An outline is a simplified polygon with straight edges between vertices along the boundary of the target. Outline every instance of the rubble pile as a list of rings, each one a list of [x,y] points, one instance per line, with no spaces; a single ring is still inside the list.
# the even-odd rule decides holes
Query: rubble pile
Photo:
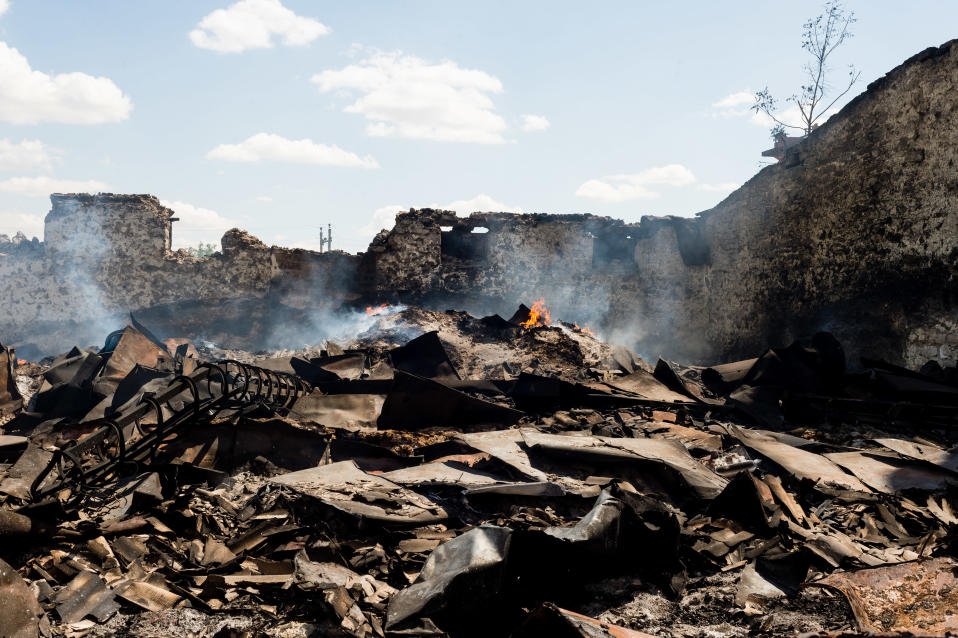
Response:
[[[18,360],[13,349],[0,347],[0,636],[489,636],[940,635],[958,631],[954,488],[958,481],[958,372],[932,364],[914,372],[877,360],[846,362],[842,346],[826,332],[747,360],[707,368],[660,360],[651,365],[627,349],[602,343],[585,327],[553,320],[537,304],[508,318],[406,308],[372,307],[373,326],[346,342],[327,342],[295,352],[248,353],[156,335],[136,321],[107,337],[102,348],[77,349],[39,363]]]

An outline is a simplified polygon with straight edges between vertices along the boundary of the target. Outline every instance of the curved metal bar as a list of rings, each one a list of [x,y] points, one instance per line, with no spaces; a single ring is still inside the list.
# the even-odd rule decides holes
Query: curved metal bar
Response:
[[[141,403],[145,403],[151,406],[156,416],[157,424],[152,428],[151,432],[161,428],[164,423],[164,417],[162,407],[158,400],[157,400],[152,396],[148,396],[144,395],[141,399]],[[139,430],[140,428],[141,436],[145,434],[140,426],[140,418],[144,417],[139,417],[136,422]]]
[[[191,375],[180,375],[171,380],[166,390],[157,394],[144,394],[136,405],[97,422],[98,428],[79,441],[72,441],[56,452],[48,465],[37,476],[29,489],[34,500],[66,488],[71,484],[80,491],[121,475],[120,468],[125,465],[139,466],[145,461],[154,459],[164,440],[185,426],[212,421],[222,410],[233,408],[241,411],[259,403],[273,409],[288,408],[299,397],[313,391],[311,384],[294,375],[265,369],[233,360],[216,363],[203,362]],[[191,400],[168,418],[164,417],[163,406],[187,389],[191,392]],[[153,430],[146,430],[140,421],[152,411],[158,420]],[[139,436],[131,441],[124,436],[123,427],[133,425]],[[200,397],[198,381],[207,381],[208,398]],[[41,488],[55,470],[58,478],[45,488]],[[214,373],[218,378],[218,384],[212,379]]]
[[[199,414],[200,408],[200,400],[199,391],[195,381],[187,375],[179,375],[171,381],[168,387],[172,387],[173,384],[177,382],[184,382],[189,388],[193,398],[192,406],[195,414]]]

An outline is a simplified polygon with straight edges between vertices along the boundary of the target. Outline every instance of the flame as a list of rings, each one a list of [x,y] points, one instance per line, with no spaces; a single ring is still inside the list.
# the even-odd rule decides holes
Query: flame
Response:
[[[386,310],[389,306],[385,303],[378,306],[367,306],[364,312],[368,315],[376,315],[380,314]]]
[[[24,365],[28,363],[28,360],[24,359],[18,358],[16,363],[19,367],[19,365]]]
[[[574,330],[581,333],[585,334],[594,338],[596,334],[587,326],[579,326],[577,322],[574,322]]]
[[[529,314],[529,318],[525,321],[520,323],[521,327],[528,329],[536,327],[548,325],[551,320],[550,314],[545,305],[544,298],[540,298],[540,300],[535,302]]]

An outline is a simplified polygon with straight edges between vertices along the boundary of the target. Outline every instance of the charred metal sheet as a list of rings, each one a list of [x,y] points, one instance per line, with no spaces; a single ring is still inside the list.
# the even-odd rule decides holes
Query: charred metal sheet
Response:
[[[503,592],[506,576],[506,566],[512,534],[509,528],[485,525],[473,529],[437,547],[429,556],[415,583],[402,590],[390,600],[386,618],[386,628],[397,627],[408,619],[444,612],[461,615],[481,610]]]
[[[168,354],[172,354],[172,352],[163,341],[159,339],[156,335],[145,326],[138,321],[132,313],[130,313],[131,326],[160,349],[164,351]]]
[[[523,432],[534,432],[534,430],[505,430],[477,433],[466,433],[457,435],[456,439],[477,450],[487,453],[512,467],[523,477],[538,481],[545,481],[549,478],[546,473],[532,466],[526,453],[521,446],[524,445]]]
[[[380,476],[364,472],[352,461],[344,461],[286,474],[270,479],[273,483],[287,486],[296,491],[320,500],[324,503],[349,514],[363,518],[392,523],[429,523],[445,520],[449,515],[439,504]]]
[[[838,465],[823,456],[806,451],[781,442],[763,430],[749,430],[731,425],[727,427],[731,435],[738,439],[741,443],[773,461],[794,475],[823,485],[864,492],[871,492],[869,488],[857,478],[841,470]]]
[[[30,499],[31,486],[49,465],[54,458],[54,454],[35,444],[29,444],[12,468],[8,471],[7,475],[0,484],[0,492],[25,500]]]
[[[389,480],[402,485],[453,485],[468,488],[478,486],[485,486],[497,484],[500,480],[496,476],[467,467],[460,463],[448,462],[433,462],[392,471],[381,475]]]
[[[563,561],[569,559],[567,552],[572,550],[591,555],[596,558],[606,558],[614,557],[621,552],[626,541],[626,526],[623,521],[623,513],[626,508],[625,504],[604,490],[597,499],[592,509],[571,527],[551,527],[544,530],[545,534],[560,541],[566,546],[562,548]]]
[[[560,484],[546,481],[538,481],[534,482],[506,483],[499,483],[482,486],[472,487],[465,490],[466,496],[494,495],[511,496],[552,497],[563,496],[567,492]]]
[[[711,405],[723,405],[725,401],[710,395],[711,393],[702,382],[701,375],[703,368],[688,366],[684,367],[660,358],[657,363],[653,375],[670,389],[684,394],[703,403]]]
[[[947,472],[909,462],[904,462],[894,458],[873,455],[861,452],[842,452],[840,453],[826,453],[825,457],[851,472],[869,487],[887,494],[895,494],[905,490],[914,489],[930,491],[941,490],[958,485],[958,478]]]
[[[727,480],[719,476],[694,459],[680,443],[661,439],[639,438],[620,438],[552,435],[531,431],[523,431],[523,440],[529,447],[582,456],[588,458],[618,460],[640,460],[664,465],[678,472],[693,491],[701,498],[714,498],[726,487]]]
[[[278,418],[268,419],[253,419],[243,418],[235,426],[228,423],[196,426],[186,429],[174,438],[160,446],[159,450],[165,458],[174,457],[180,461],[206,468],[229,471],[256,457],[268,457],[271,463],[284,470],[298,470],[316,466],[329,454],[329,437]]]
[[[359,353],[351,352],[339,355],[311,359],[310,362],[313,367],[325,372],[334,374],[338,379],[345,380],[349,380],[360,379],[367,367],[365,354]],[[297,373],[300,373],[298,366]]]
[[[104,622],[119,609],[119,605],[115,600],[114,593],[98,575],[81,570],[70,583],[58,592],[54,598],[57,613],[62,621],[66,623],[78,622],[88,615],[95,617],[99,622]]]
[[[958,452],[945,450],[931,445],[912,442],[907,440],[891,438],[877,438],[875,442],[904,456],[936,465],[952,472],[958,473]]]
[[[666,440],[635,438],[616,438],[598,437],[608,445],[622,448],[648,461],[662,463],[679,473],[697,495],[705,499],[715,498],[725,487],[728,481],[714,472],[694,459],[680,443]]]
[[[328,427],[353,431],[364,429],[375,429],[387,395],[379,394],[323,394],[316,389],[309,394],[296,400],[290,410],[290,416],[304,421],[316,423]]]
[[[158,574],[152,574],[149,578],[142,580],[129,580],[114,584],[113,588],[117,596],[144,609],[155,612],[167,610],[181,605],[184,601],[183,597],[169,590],[163,578]]]
[[[644,370],[638,370],[606,384],[617,390],[634,393],[644,398],[652,400],[679,403],[686,403],[692,400],[689,396],[676,392],[663,383],[652,374]]]
[[[110,395],[123,379],[137,364],[149,367],[155,368],[161,358],[168,358],[169,354],[164,347],[160,347],[137,330],[131,326],[127,326],[123,331],[116,345],[106,362],[103,370],[93,387],[94,391],[102,396]]]
[[[742,381],[750,370],[759,359],[753,358],[709,367],[702,371],[702,381],[714,394],[723,395],[731,393]]]
[[[765,600],[794,595],[798,593],[808,573],[809,561],[807,554],[797,551],[776,558],[760,557],[750,562],[743,571],[736,589],[736,604],[742,607],[749,605],[761,605]]]
[[[927,632],[940,634],[958,632],[958,614],[954,613],[958,603],[958,582],[955,575],[956,564],[949,558],[937,558],[926,560],[832,574],[810,584],[838,589],[848,600],[861,631],[884,632]]]
[[[455,424],[459,426],[474,424],[510,424],[518,421],[522,413],[514,409],[472,397],[464,393],[432,380],[423,378],[397,370],[390,393],[386,397],[377,425],[381,428],[418,429],[425,427]]]
[[[438,380],[457,380],[461,378],[449,358],[438,336],[438,331],[430,331],[393,350],[388,353],[389,359],[394,368],[421,377]]]
[[[7,638],[37,638],[40,630],[40,618],[44,614],[35,596],[27,584],[9,564],[0,559],[0,636]]]

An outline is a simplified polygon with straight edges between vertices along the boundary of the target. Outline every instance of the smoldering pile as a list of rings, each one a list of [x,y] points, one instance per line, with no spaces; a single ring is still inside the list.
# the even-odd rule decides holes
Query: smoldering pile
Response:
[[[625,348],[609,346],[575,325],[535,322],[535,311],[523,307],[511,319],[409,309],[379,312],[371,327],[352,341],[283,353],[240,353],[159,337],[134,321],[98,349],[75,349],[49,362],[22,363],[11,349],[0,347],[0,409],[5,414],[0,443],[0,635],[7,636],[457,636],[828,635],[832,632],[939,635],[958,630],[954,553],[958,383],[954,370],[927,366],[917,373],[879,361],[864,361],[862,371],[848,373],[840,344],[826,334],[740,362],[702,369],[660,360],[652,367]]]

